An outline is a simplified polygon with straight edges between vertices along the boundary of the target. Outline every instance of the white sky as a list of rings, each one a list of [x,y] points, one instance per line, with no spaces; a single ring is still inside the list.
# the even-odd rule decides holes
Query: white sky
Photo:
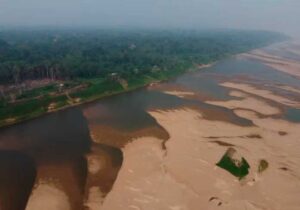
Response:
[[[41,26],[54,25],[65,26],[94,26],[125,27],[161,27],[165,28],[172,27],[201,28],[237,28],[260,29],[281,31],[294,35],[300,34],[300,0],[0,0],[0,25],[5,26],[30,26],[34,25]]]

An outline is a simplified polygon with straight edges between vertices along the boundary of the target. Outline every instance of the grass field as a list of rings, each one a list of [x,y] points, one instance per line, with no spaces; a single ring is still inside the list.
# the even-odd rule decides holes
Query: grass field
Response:
[[[65,108],[73,106],[105,97],[133,90],[147,85],[151,83],[160,81],[177,76],[185,71],[190,70],[193,65],[185,65],[177,66],[177,68],[170,71],[163,71],[149,72],[149,74],[139,75],[134,75],[126,76],[125,80],[128,84],[128,88],[124,88],[119,81],[107,77],[103,78],[104,77],[89,79],[77,79],[73,81],[67,81],[63,82],[63,88],[61,91],[58,82],[41,87],[25,91],[21,94],[17,95],[15,101],[11,101],[2,99],[0,102],[0,127],[17,123],[19,122],[37,117],[46,113],[53,112]]]

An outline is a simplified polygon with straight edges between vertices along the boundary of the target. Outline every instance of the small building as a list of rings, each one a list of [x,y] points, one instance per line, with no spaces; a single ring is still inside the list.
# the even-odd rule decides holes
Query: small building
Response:
[[[115,73],[111,73],[109,76],[110,79],[113,80],[119,80],[119,74],[114,72]]]

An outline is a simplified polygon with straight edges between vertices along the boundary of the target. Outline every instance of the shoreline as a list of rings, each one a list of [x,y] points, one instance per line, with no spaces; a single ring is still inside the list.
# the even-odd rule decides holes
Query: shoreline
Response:
[[[161,83],[178,77],[184,74],[201,70],[212,66],[216,63],[223,59],[219,59],[221,60],[210,62],[212,63],[206,64],[201,64],[187,69],[180,73],[178,73],[169,77],[168,78],[155,81],[155,80],[146,83],[142,85],[138,85],[134,87],[126,89],[124,89],[121,91],[117,91],[113,93],[105,94],[100,95],[77,103],[65,105],[65,106],[55,109],[39,114],[26,117],[22,119],[17,120],[10,122],[4,123],[10,118],[3,120],[0,121],[0,129],[20,124],[32,120],[37,119],[41,117],[46,116],[50,114],[66,110],[71,108],[78,107],[82,105],[92,103],[102,99],[127,93],[150,86],[153,84],[157,83]],[[192,70],[192,69],[196,69],[197,70]],[[234,56],[236,55],[231,55]]]
[[[175,72],[175,74],[167,76],[166,75],[167,78],[150,81],[142,85],[138,85],[134,87],[108,94],[104,94],[79,102],[73,104],[69,104],[49,111],[37,114],[32,114],[32,116],[26,116],[26,115],[21,117],[22,119],[7,118],[3,120],[0,120],[0,129],[12,126],[32,120],[36,119],[43,116],[47,116],[49,114],[54,113],[65,110],[71,108],[94,102],[101,99],[121,94],[130,92],[141,88],[146,88],[144,87],[150,86],[155,83],[161,83],[165,81],[168,81],[184,74],[189,73],[195,72],[204,69],[209,68],[216,64],[216,63],[225,59],[228,58],[240,55],[243,56],[243,55],[251,52],[251,51],[263,49],[265,47],[270,46],[276,44],[281,44],[287,41],[280,41],[278,42],[265,44],[256,48],[249,49],[241,52],[230,54],[223,55],[223,57],[219,59],[206,64],[194,64],[189,68],[186,69],[179,72]],[[10,122],[9,119],[14,119]]]
[[[102,99],[109,97],[114,96],[125,93],[133,91],[138,89],[143,88],[149,85],[150,84],[147,84],[143,86],[139,86],[131,89],[113,93],[111,94],[106,95],[102,95],[98,97],[93,98],[88,100],[73,104],[71,104],[55,109],[53,109],[44,113],[39,114],[35,116],[32,116],[27,118],[14,121],[10,123],[4,123],[0,122],[0,129],[3,128],[12,126],[26,122],[32,120],[54,113],[66,110],[71,108],[78,107],[84,104],[88,104],[96,101]],[[4,119],[3,121],[5,121]]]

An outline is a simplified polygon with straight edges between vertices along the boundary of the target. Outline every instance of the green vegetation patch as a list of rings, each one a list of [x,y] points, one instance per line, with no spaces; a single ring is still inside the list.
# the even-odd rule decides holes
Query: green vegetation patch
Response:
[[[43,87],[37,88],[30,90],[28,90],[24,92],[20,95],[16,98],[18,99],[21,99],[32,98],[47,94],[51,92],[57,91],[58,89],[56,84],[50,84],[52,85],[48,85]]]
[[[226,170],[232,174],[233,175],[241,179],[247,175],[248,175],[249,171],[248,170],[250,167],[248,163],[243,157],[240,159],[235,158],[236,152],[236,150],[232,148],[229,148],[218,163],[216,165]]]
[[[93,80],[87,82],[88,86],[87,88],[78,92],[71,94],[71,97],[76,98],[81,98],[84,100],[88,100],[94,98],[96,98],[107,95],[110,95],[116,92],[120,92],[123,91],[123,87],[121,86],[119,82],[107,79],[103,79],[99,78],[97,81],[97,79],[93,79]]]
[[[269,164],[266,160],[262,159],[263,160],[260,160],[258,168],[258,172],[261,173],[267,169],[269,165]]]

